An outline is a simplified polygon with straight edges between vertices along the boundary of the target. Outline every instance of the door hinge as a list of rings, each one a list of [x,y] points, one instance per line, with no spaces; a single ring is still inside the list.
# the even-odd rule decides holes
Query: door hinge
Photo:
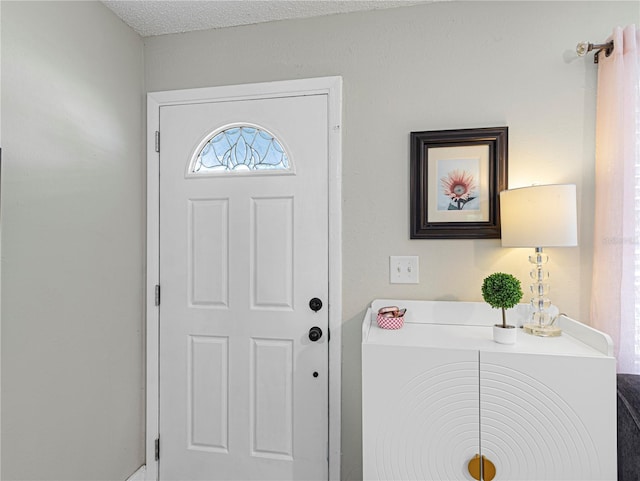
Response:
[[[155,461],[159,461],[160,453],[160,440],[161,439],[157,438],[155,440]]]
[[[155,285],[155,306],[160,306],[160,285]]]
[[[159,153],[160,151],[160,133],[159,131],[155,131],[155,152]]]

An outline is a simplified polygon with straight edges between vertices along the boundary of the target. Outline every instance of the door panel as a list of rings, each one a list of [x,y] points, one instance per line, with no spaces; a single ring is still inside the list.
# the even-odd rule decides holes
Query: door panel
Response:
[[[293,215],[294,197],[273,197],[271,198],[253,198],[251,204],[251,245],[250,249],[251,259],[250,265],[251,269],[250,275],[251,287],[251,305],[253,309],[276,309],[293,310],[293,236],[294,220]]]
[[[188,228],[189,269],[192,275],[188,278],[189,283],[190,303],[191,307],[199,306],[206,307],[228,307],[228,262],[229,256],[228,247],[228,224],[229,206],[228,199],[200,199],[189,201],[189,217],[191,224]],[[210,247],[217,246],[215,250]]]
[[[188,361],[188,371],[191,375],[188,381],[188,417],[189,435],[188,442],[191,449],[222,452],[227,453],[228,447],[228,338],[211,336],[189,336]]]
[[[591,379],[611,379],[615,381],[615,376],[595,374],[615,369],[615,360],[608,364],[600,358],[487,352],[481,351],[481,365],[480,401],[482,454],[496,466],[496,480],[599,480],[616,478],[616,446],[604,441],[615,438],[615,386],[594,386]],[[593,412],[608,413],[613,415],[593,416]]]
[[[251,416],[252,454],[274,459],[293,459],[293,342],[289,340],[265,339],[252,339],[252,367],[251,374],[253,391],[250,396],[252,403]]]
[[[448,481],[471,480],[467,467],[469,461],[480,452],[479,438],[478,353],[470,350],[434,349],[402,345],[396,346],[365,344],[363,348],[363,423],[363,479],[396,480],[429,480]]]
[[[313,343],[307,338],[310,327],[317,326],[328,332],[328,308],[313,312],[308,306],[309,298],[318,297],[328,306],[328,220],[327,95],[308,96],[164,106],[159,110],[162,145],[160,156],[160,283],[163,291],[160,312],[160,434],[162,450],[159,465],[160,479],[201,480],[228,479],[327,479],[328,407],[328,335]],[[237,173],[198,176],[186,170],[202,142],[219,128],[244,122],[260,126],[274,134],[286,150],[293,167],[293,172]]]

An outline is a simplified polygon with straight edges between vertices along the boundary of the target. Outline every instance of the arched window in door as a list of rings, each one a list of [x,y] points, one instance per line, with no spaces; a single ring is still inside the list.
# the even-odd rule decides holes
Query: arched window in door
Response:
[[[206,138],[202,147],[197,150],[189,169],[189,175],[206,174],[252,172],[255,173],[264,173],[278,171],[292,172],[292,167],[290,159],[283,145],[267,130],[254,125],[243,124],[224,127],[214,132]]]

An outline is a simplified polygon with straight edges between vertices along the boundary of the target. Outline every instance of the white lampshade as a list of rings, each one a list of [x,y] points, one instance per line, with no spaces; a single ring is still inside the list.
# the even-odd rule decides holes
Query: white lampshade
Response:
[[[503,247],[544,247],[577,246],[577,225],[576,186],[572,184],[558,184],[556,185],[540,185],[507,190],[500,192],[501,235]]]

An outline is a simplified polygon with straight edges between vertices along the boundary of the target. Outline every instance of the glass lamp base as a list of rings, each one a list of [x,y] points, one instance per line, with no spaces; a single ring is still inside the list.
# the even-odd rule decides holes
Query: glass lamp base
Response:
[[[554,325],[527,324],[523,325],[523,329],[526,333],[542,337],[555,337],[560,336],[562,332],[560,328]]]

